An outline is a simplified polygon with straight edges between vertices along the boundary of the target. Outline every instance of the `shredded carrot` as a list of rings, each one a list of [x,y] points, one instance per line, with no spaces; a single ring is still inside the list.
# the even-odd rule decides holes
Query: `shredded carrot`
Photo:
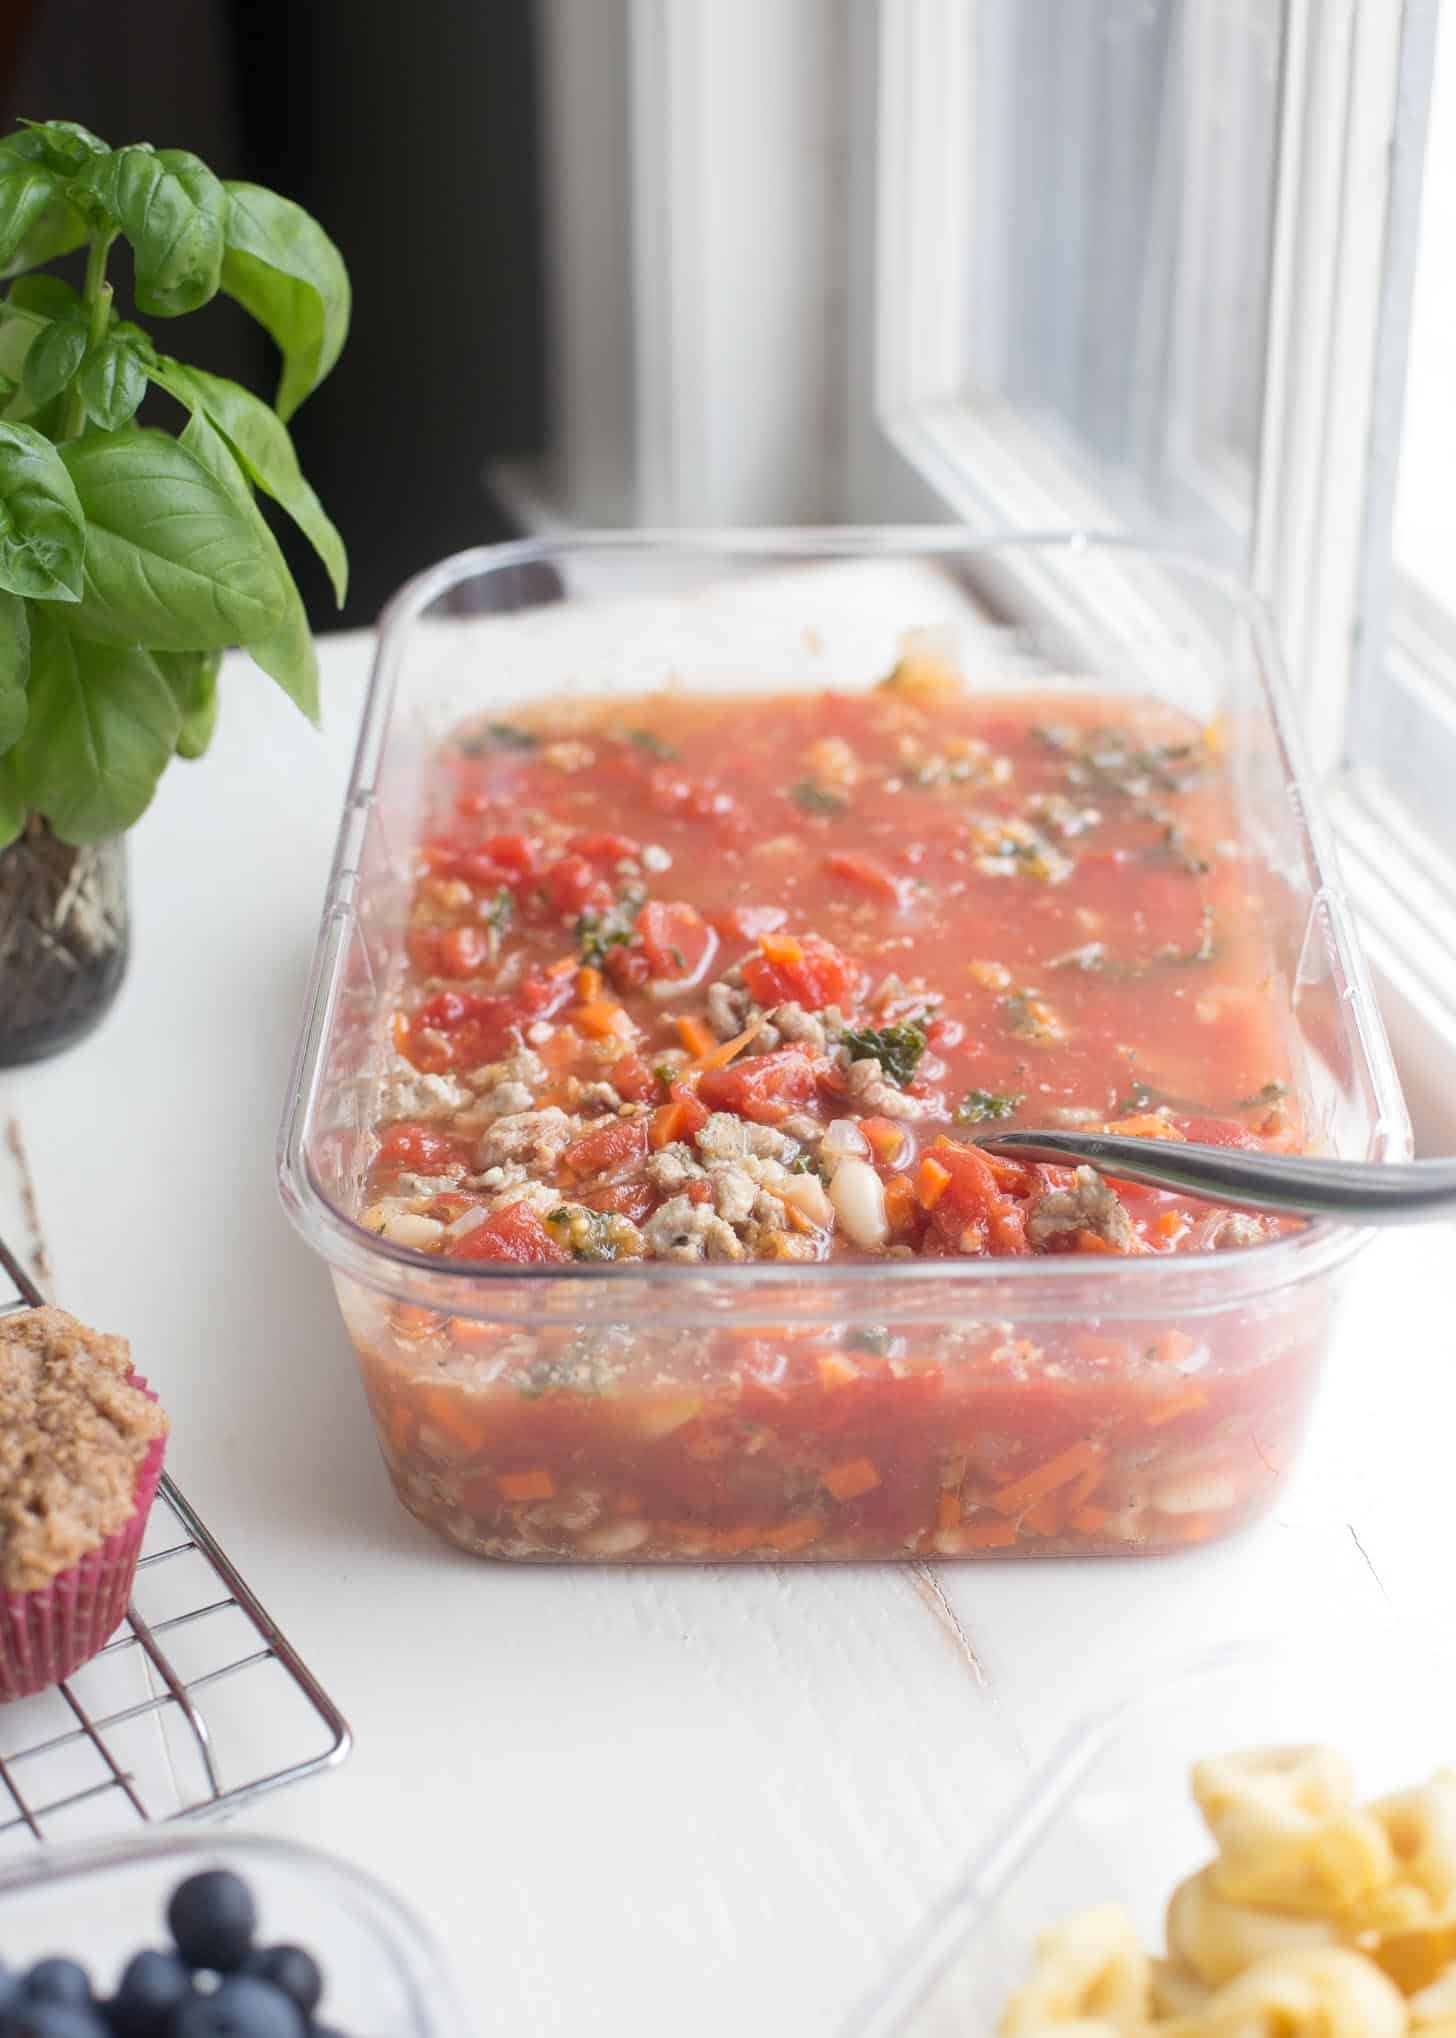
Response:
[[[530,1471],[500,1475],[498,1481],[503,1497],[514,1503],[551,1499],[555,1493],[554,1479],[548,1470],[539,1468]]]
[[[464,1393],[458,1390],[446,1390],[430,1393],[425,1404],[425,1411],[429,1425],[469,1450],[477,1449],[482,1442],[481,1425],[466,1412]]]
[[[501,1325],[457,1316],[450,1319],[447,1327],[451,1341],[460,1349],[476,1351],[487,1349],[501,1340]]]
[[[1069,1516],[1089,1501],[1102,1479],[1104,1467],[1100,1456],[1077,1478],[1073,1481],[1059,1498],[1065,1513]]]
[[[802,960],[803,950],[800,942],[794,937],[782,934],[766,933],[759,938],[762,952],[767,959],[776,964],[795,964]]]
[[[650,1145],[654,1150],[658,1150],[676,1141],[685,1124],[688,1115],[686,1107],[680,1099],[673,1099],[654,1110],[649,1135]]]
[[[817,1367],[820,1383],[825,1389],[832,1390],[852,1384],[861,1377],[859,1368],[851,1361],[836,1353],[825,1353],[818,1356]]]
[[[1110,1133],[1173,1142],[1183,1142],[1186,1136],[1165,1118],[1153,1113],[1144,1113],[1109,1121],[1105,1129]]]
[[[875,1489],[880,1483],[880,1476],[873,1462],[864,1456],[829,1467],[821,1473],[821,1484],[838,1501],[848,1501]]]
[[[1019,1515],[1046,1495],[1069,1483],[1083,1474],[1090,1464],[1102,1462],[1103,1448],[1088,1439],[1072,1445],[1006,1486],[991,1497],[990,1504],[1005,1516]]]
[[[577,1027],[592,1037],[605,1038],[632,1030],[630,1021],[622,1006],[614,1000],[603,997],[575,1008],[571,1016]]]
[[[909,1229],[916,1207],[914,1187],[908,1175],[896,1174],[885,1182],[884,1189],[887,1218],[894,1233],[901,1233]]]
[[[894,1166],[904,1153],[907,1143],[907,1136],[903,1127],[897,1121],[873,1115],[860,1121],[860,1129],[870,1144],[877,1158],[887,1165]]]
[[[693,1057],[701,1057],[712,1053],[717,1043],[711,1030],[699,1019],[689,1016],[679,1016],[674,1022],[681,1044]]]
[[[958,1490],[942,1491],[938,1497],[936,1527],[942,1531],[958,1527],[961,1519],[961,1504]]]
[[[547,966],[546,974],[555,977],[563,975],[578,967],[577,960],[574,956],[564,956]]]
[[[782,1552],[792,1552],[807,1546],[822,1535],[825,1524],[821,1518],[812,1514],[790,1518],[775,1528],[762,1532],[758,1539],[763,1545]]]
[[[1115,1254],[1119,1249],[1090,1229],[1082,1228],[1075,1235],[1075,1244],[1079,1251],[1092,1254]]]
[[[742,1033],[706,1052],[689,1065],[689,1071],[701,1073],[726,1066],[757,1036],[765,1022],[764,1016],[760,1015],[754,1019]]]
[[[1057,1494],[1048,1494],[1038,1501],[1022,1515],[1020,1524],[1023,1529],[1042,1537],[1051,1537],[1058,1533],[1061,1521]]]
[[[993,991],[1004,991],[1010,987],[1013,980],[1011,971],[999,963],[988,961],[975,961],[967,965],[968,972],[974,981],[982,988]]]
[[[1018,1530],[1015,1524],[1007,1521],[993,1519],[976,1521],[963,1526],[959,1532],[963,1546],[970,1549],[982,1549],[1005,1548],[1014,1545],[1018,1539]]]
[[[950,1172],[932,1157],[927,1155],[922,1160],[917,1173],[915,1186],[919,1202],[927,1210],[934,1208],[952,1178]]]
[[[1160,1237],[1171,1240],[1179,1236],[1188,1229],[1187,1220],[1180,1211],[1166,1211],[1157,1218],[1154,1227]]]
[[[604,985],[602,973],[597,968],[588,965],[580,968],[577,973],[577,996],[582,1004],[591,1004],[601,995]]]
[[[1174,1397],[1151,1410],[1144,1418],[1145,1426],[1156,1428],[1207,1406],[1208,1396],[1200,1389],[1190,1388],[1183,1393]]]
[[[1078,1534],[1091,1537],[1100,1534],[1110,1518],[1109,1510],[1090,1505],[1083,1505],[1068,1515],[1068,1525]]]

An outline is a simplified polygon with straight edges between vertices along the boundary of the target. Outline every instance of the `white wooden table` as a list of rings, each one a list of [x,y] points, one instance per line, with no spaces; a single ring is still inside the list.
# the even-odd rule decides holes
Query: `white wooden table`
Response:
[[[1162,1561],[885,1568],[561,1571],[493,1566],[452,1553],[398,1510],[387,1487],[326,1273],[288,1228],[273,1185],[274,1136],[370,652],[368,636],[348,633],[323,643],[324,735],[313,734],[253,667],[231,662],[215,753],[172,770],[133,842],[134,961],[118,1009],[94,1039],[56,1062],[0,1080],[0,1114],[18,1126],[61,1300],[87,1319],[125,1331],[174,1416],[171,1468],[354,1724],[358,1746],[342,1770],[265,1801],[246,1822],[333,1848],[393,1884],[441,1934],[483,2031],[660,2038],[833,2033],[1067,1728],[1171,1658],[1326,1605],[1338,1614],[1456,1599],[1451,1563],[1456,1340],[1450,1227],[1387,1235],[1358,1265],[1338,1354],[1301,1475],[1273,1519],[1230,1544]]]

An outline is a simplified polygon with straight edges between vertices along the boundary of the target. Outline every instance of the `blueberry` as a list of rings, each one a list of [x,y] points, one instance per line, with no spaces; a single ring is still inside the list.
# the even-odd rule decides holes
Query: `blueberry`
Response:
[[[227,1973],[240,1967],[249,1950],[257,1922],[256,1907],[249,1887],[237,1875],[225,1870],[208,1870],[188,1878],[174,1891],[167,1910],[168,1922],[182,1958],[189,1966]]]
[[[22,1987],[24,1996],[28,2002],[81,2005],[90,2005],[92,1998],[91,1984],[86,1970],[76,1961],[66,1958],[52,1957],[35,1962],[23,1978]]]
[[[50,1999],[28,2000],[23,1998],[14,2004],[4,2018],[4,2028],[9,2038],[109,2038],[108,2027],[100,2013],[90,2004]]]
[[[149,2038],[149,2034],[162,2032],[171,2016],[192,1992],[192,1976],[177,1954],[148,1948],[134,1955],[124,1971],[108,2010],[112,2029],[122,2038]]]
[[[248,1956],[244,1969],[247,1974],[273,1984],[293,2001],[306,2018],[311,2018],[323,1994],[323,1980],[319,1967],[311,1955],[297,1946],[284,1944],[257,1949]]]
[[[169,2028],[169,2038],[305,2038],[306,2020],[296,2005],[279,1987],[249,1975],[229,1976],[212,1994],[192,1996],[175,2014]]]

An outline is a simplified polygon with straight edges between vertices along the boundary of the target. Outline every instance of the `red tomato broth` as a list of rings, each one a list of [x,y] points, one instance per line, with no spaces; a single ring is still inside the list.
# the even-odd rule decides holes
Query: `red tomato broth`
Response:
[[[500,746],[471,732],[442,759],[424,844],[395,1040],[406,1063],[448,1080],[535,1037],[545,1075],[531,1105],[572,1114],[572,1137],[530,1180],[564,1202],[505,1221],[481,1221],[479,1257],[548,1262],[609,1256],[593,1223],[615,1219],[629,1260],[670,1197],[647,1177],[655,1153],[696,1137],[708,1112],[767,1128],[857,1120],[895,1216],[886,1246],[871,1248],[802,1220],[754,1239],[746,1257],[810,1259],[1205,1250],[1225,1219],[1188,1199],[1124,1188],[1115,1217],[1045,1236],[1033,1220],[1072,1185],[1066,1172],[994,1163],[970,1149],[979,1113],[1052,1124],[1061,1110],[1159,1135],[1298,1145],[1284,1011],[1260,932],[1261,873],[1237,848],[1233,804],[1214,747],[1172,713],[1142,701],[942,693],[925,702],[894,690],[707,701],[672,695],[521,718]],[[1296,1445],[1325,1331],[1302,1293],[1197,1326],[926,1327],[609,1334],[511,1328],[396,1308],[356,1337],[390,1475],[406,1505],[468,1549],[505,1556],[759,1559],[1164,1550],[1223,1533],[1267,1504]],[[728,1039],[708,1025],[710,988],[736,969],[761,1026],[790,998],[808,1014],[838,1009],[848,1030],[919,1026],[919,1063],[898,1087],[920,1114],[900,1121],[850,1099],[853,1064],[813,1040]],[[382,1119],[370,1187],[395,1201],[415,1157],[479,1135],[478,1104],[441,1123]],[[490,959],[473,979],[449,975],[463,944],[431,950],[460,927],[484,928]],[[460,1194],[410,1206],[455,1221],[487,1192],[457,1161]],[[580,1098],[618,1070],[614,1112],[583,1117]],[[469,1264],[470,1230],[437,1248]],[[705,1208],[716,1190],[697,1178],[684,1193]]]

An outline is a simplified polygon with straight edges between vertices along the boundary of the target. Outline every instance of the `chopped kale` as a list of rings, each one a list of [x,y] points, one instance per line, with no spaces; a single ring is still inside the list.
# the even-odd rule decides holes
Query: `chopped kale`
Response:
[[[675,760],[681,754],[675,747],[651,731],[643,728],[632,728],[622,731],[622,738],[647,755],[660,760]]]
[[[842,813],[847,807],[848,801],[842,794],[821,786],[809,779],[798,781],[790,790],[790,796],[804,812],[828,815]]]
[[[609,949],[630,944],[632,936],[629,930],[610,927],[606,914],[587,912],[579,916],[575,926],[575,933],[582,959],[585,964],[600,967]]]
[[[653,1069],[651,1074],[664,1091],[669,1091],[678,1074],[677,1069],[670,1064],[658,1064]]]
[[[502,938],[510,929],[514,914],[514,897],[506,886],[500,886],[485,916],[489,925]]]
[[[895,1339],[886,1326],[867,1326],[849,1334],[845,1341],[849,1347],[882,1356],[889,1355]]]
[[[998,1093],[974,1088],[964,1096],[957,1107],[955,1115],[958,1123],[969,1124],[1003,1120],[1013,1115],[1025,1101],[1024,1093]]]
[[[888,1080],[903,1088],[911,1081],[928,1044],[923,1026],[911,1021],[904,1021],[881,1029],[867,1028],[845,1031],[841,1037],[842,1045],[848,1049],[851,1061],[873,1058],[879,1061],[882,1072]]]
[[[635,919],[646,898],[646,890],[639,886],[628,886],[614,905],[604,911],[584,911],[575,922],[575,932],[583,962],[589,965],[600,967],[609,949],[630,944],[633,938]]]
[[[460,741],[459,747],[466,755],[477,756],[492,748],[525,751],[538,747],[541,739],[535,734],[512,723],[492,721]]]
[[[1288,1085],[1279,1081],[1269,1081],[1251,1096],[1241,1099],[1236,1107],[1241,1109],[1270,1106],[1282,1100],[1288,1093]]]
[[[1210,861],[1199,853],[1191,846],[1181,825],[1175,822],[1169,822],[1164,825],[1158,853],[1175,863],[1179,868],[1194,876],[1206,875],[1212,867]]]
[[[532,1361],[516,1384],[523,1398],[533,1400],[555,1391],[566,1391],[598,1397],[610,1391],[615,1381],[615,1371],[606,1360],[593,1355],[576,1354],[569,1349],[556,1358],[543,1358]]]
[[[554,1209],[544,1220],[544,1227],[557,1243],[570,1251],[575,1259],[590,1262],[608,1262],[616,1260],[633,1229],[619,1213],[595,1211],[581,1205],[569,1204]]]

